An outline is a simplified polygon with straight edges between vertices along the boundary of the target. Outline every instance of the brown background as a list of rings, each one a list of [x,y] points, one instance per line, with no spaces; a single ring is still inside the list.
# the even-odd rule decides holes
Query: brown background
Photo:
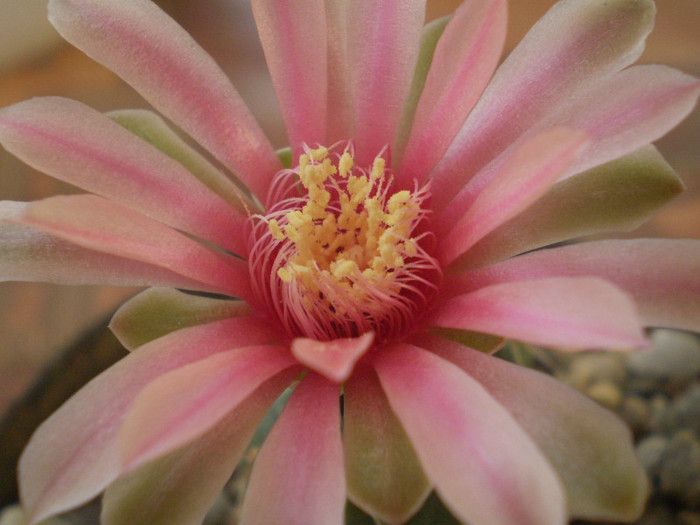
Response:
[[[25,388],[43,366],[90,325],[112,312],[118,304],[137,290],[99,287],[69,287],[29,283],[0,283],[0,414]],[[284,135],[247,2],[242,0],[162,1],[165,8],[189,30],[226,70],[276,145],[284,145]],[[47,53],[0,73],[0,107],[34,96],[57,95],[77,99],[101,110],[129,107],[147,107],[146,103],[117,77],[66,44],[58,44]],[[686,182],[689,190],[642,229],[644,235],[700,238],[700,113],[696,110],[691,117],[659,143],[659,147]],[[667,63],[700,77],[700,0],[657,0],[658,11],[656,29],[649,39],[642,63]],[[0,149],[0,199],[33,200],[73,189],[30,169]],[[553,0],[511,0],[508,49],[521,39],[527,29],[553,4]],[[458,0],[428,0],[429,19],[449,13],[459,4]]]

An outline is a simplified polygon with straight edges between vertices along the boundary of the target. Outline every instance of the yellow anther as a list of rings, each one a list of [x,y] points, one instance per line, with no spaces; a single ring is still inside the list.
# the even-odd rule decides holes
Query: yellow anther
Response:
[[[276,240],[281,241],[285,239],[285,236],[281,229],[277,220],[274,219],[269,221],[268,226],[271,233]]]
[[[370,175],[373,180],[379,179],[384,173],[385,169],[385,164],[386,162],[384,158],[380,157],[376,157],[373,162],[371,171],[371,175]]]
[[[312,160],[317,161],[325,159],[328,155],[328,149],[325,147],[321,146],[317,148],[310,150]]]
[[[277,274],[280,279],[284,282],[286,283],[290,283],[292,278],[290,272],[284,267],[278,269]]]
[[[337,279],[343,279],[348,276],[354,273],[358,269],[357,265],[354,261],[350,260],[343,260],[333,263],[331,266],[333,276]]]
[[[346,178],[348,174],[354,165],[354,161],[352,157],[349,152],[345,151],[341,156],[338,163],[338,169],[339,173],[342,178]]]

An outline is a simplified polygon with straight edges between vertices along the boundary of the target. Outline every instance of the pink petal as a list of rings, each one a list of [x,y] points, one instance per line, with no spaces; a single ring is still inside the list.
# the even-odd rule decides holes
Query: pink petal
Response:
[[[655,8],[651,0],[630,1],[626,0],[566,0],[556,3],[545,16],[538,22],[499,68],[484,94],[432,175],[437,198],[433,203],[434,209],[440,209],[450,195],[448,188],[460,187],[545,114],[551,114],[561,105],[566,103],[583,87],[634,62],[642,52],[645,38],[652,28]]]
[[[294,365],[287,349],[280,346],[249,346],[219,353],[164,374],[152,382],[139,393],[126,415],[118,436],[119,450],[124,471],[130,471],[152,460],[167,454],[207,432],[265,381]]]
[[[328,38],[324,0],[313,0],[282,2],[271,0],[252,0],[252,6],[256,23],[286,127],[290,145],[293,152],[298,152],[303,141],[309,144],[326,143],[327,68],[327,51],[325,43]]]
[[[505,0],[474,0],[464,3],[457,9],[437,44],[425,85],[414,117],[411,134],[398,173],[411,181],[415,178],[422,180],[432,169],[445,152],[459,129],[479,98],[491,77],[500,57],[505,39],[506,29],[507,7]]]
[[[102,501],[101,524],[111,525],[201,523],[240,460],[258,425],[268,409],[289,383],[289,374],[280,374],[261,386],[218,424],[198,439],[165,456],[119,478],[107,488]]]
[[[646,346],[642,325],[634,304],[629,297],[615,286],[599,278],[582,277],[578,278],[560,278],[538,279],[491,285],[448,300],[427,320],[432,326],[464,329],[493,334],[541,345],[567,349],[607,348],[624,349]]]
[[[187,33],[152,2],[147,0],[121,0],[117,2],[105,2],[98,0],[50,0],[49,5],[49,19],[64,38],[96,60],[115,72],[131,85],[159,111],[178,125],[234,172],[263,201],[270,180],[281,167],[273,149],[227,77],[208,55],[197,45]]]
[[[256,458],[241,513],[240,524],[245,525],[272,524],[299,525],[341,525],[343,521],[346,491],[340,430],[339,387],[310,372],[295,390]]]
[[[292,353],[299,362],[317,372],[333,382],[340,383],[348,378],[357,362],[372,346],[374,339],[374,332],[369,332],[355,338],[345,338],[328,341],[319,341],[312,339],[299,337],[293,340],[291,346]]]
[[[460,194],[450,204],[450,208],[440,220],[454,225],[445,236],[438,251],[442,264],[447,266],[487,234],[524,210],[546,192],[571,164],[587,142],[587,137],[583,133],[563,128],[557,128],[539,134],[517,145],[510,150],[490,168],[493,174],[488,185],[467,205],[462,199],[470,200],[470,194]],[[453,216],[467,209],[461,219]],[[455,225],[452,220],[459,220]]]
[[[431,491],[431,485],[427,479],[410,441],[393,412],[373,370],[364,367],[355,371],[344,385],[343,439],[349,499],[364,511],[386,523],[405,523],[423,504]]]
[[[390,404],[408,434],[425,471],[441,498],[457,517],[474,525],[537,525],[564,524],[566,519],[564,497],[560,484],[552,468],[537,447],[513,419],[479,384],[453,365],[419,348],[407,345],[398,345],[376,354],[375,368]]]
[[[462,274],[448,287],[457,292],[464,292],[494,283],[553,277],[593,275],[602,277],[629,293],[637,305],[644,323],[651,326],[664,326],[700,332],[700,240],[639,239],[623,241],[599,241],[534,252],[482,269]]]
[[[22,504],[29,514],[28,519],[37,521],[77,506],[97,495],[119,475],[121,468],[116,442],[116,436],[126,412],[136,396],[144,387],[162,374],[230,348],[231,340],[220,341],[216,333],[210,332],[210,325],[182,330],[141,347],[138,352],[131,353],[87,384],[37,429],[24,451],[19,463],[19,479]]]
[[[688,115],[693,108],[700,92],[700,81],[666,66],[652,65],[633,67],[610,76],[597,84],[556,113],[546,119],[546,125],[560,124],[587,131],[594,143],[569,170],[570,175],[627,154],[663,136]]]
[[[418,0],[351,0],[347,3],[348,31],[348,59],[353,72],[352,82],[356,112],[356,163],[362,166],[370,164],[384,146],[391,146],[395,137],[404,104],[410,88],[418,53],[420,39],[425,13],[425,3]]]
[[[458,366],[485,387],[491,395],[509,411],[520,425],[525,429],[557,471],[565,486],[569,513],[573,517],[595,520],[626,521],[636,519],[643,511],[648,489],[646,474],[635,454],[629,429],[614,415],[575,390],[545,375],[434,337],[425,337],[421,345]]]
[[[213,327],[221,320],[221,332],[214,337],[224,340],[239,338],[244,341],[240,346],[269,343],[279,338],[279,334],[271,327],[269,323],[251,315],[252,308],[244,301],[207,297],[189,294],[170,288],[157,288],[153,287],[141,292],[130,299],[119,308],[112,318],[109,327],[123,345],[130,351],[174,331],[197,325],[209,324]]]
[[[460,260],[460,267],[476,268],[548,245],[582,236],[605,233],[633,231],[683,190],[683,184],[673,170],[653,146],[649,145],[634,153],[558,182],[532,206],[499,227],[475,244]]]
[[[180,164],[126,130],[105,116],[80,103],[65,99],[52,97],[31,99],[3,109],[0,113],[0,140],[5,148],[33,167],[55,177],[119,202],[171,226],[208,239],[240,254],[244,254],[245,244],[243,225],[247,218],[200,182]]]
[[[53,235],[7,221],[15,221],[25,213],[29,204],[22,202],[0,201],[0,281],[39,281],[60,284],[82,285],[91,284],[138,286],[150,285],[171,286],[188,289],[215,291],[211,287],[161,267],[87,249],[65,241]]]
[[[330,145],[341,140],[346,140],[354,135],[353,131],[354,123],[354,106],[351,88],[352,68],[348,61],[347,39],[348,35],[347,18],[347,5],[345,0],[325,0],[327,44],[327,82],[328,86],[326,120],[327,140]]]
[[[128,208],[92,195],[73,195],[53,197],[30,204],[23,215],[16,220],[20,223],[36,228],[86,248],[148,263],[175,272],[221,292],[245,297],[250,294],[246,264],[239,259],[212,251],[187,237]]]

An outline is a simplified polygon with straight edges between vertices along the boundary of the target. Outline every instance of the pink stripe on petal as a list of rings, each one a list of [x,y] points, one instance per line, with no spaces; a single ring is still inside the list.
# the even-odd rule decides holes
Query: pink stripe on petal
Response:
[[[479,384],[453,365],[424,350],[408,345],[398,345],[376,354],[375,368],[391,406],[409,437],[428,477],[432,481],[439,496],[458,518],[473,525],[563,525],[566,520],[565,503],[561,485],[554,471],[537,447],[506,411]]]
[[[551,114],[583,87],[634,62],[640,55],[644,47],[644,40],[652,28],[655,10],[652,0],[593,0],[589,1],[565,0],[555,4],[550,10],[530,31],[500,67],[479,102],[458,133],[454,141],[432,174],[436,196],[433,206],[439,209],[450,196],[450,189],[461,186],[545,115]]]
[[[279,346],[250,346],[221,352],[163,375],[149,384],[138,394],[126,415],[118,436],[119,450],[123,471],[127,472],[168,453],[204,434],[235,408],[263,383],[277,374],[291,367],[294,363],[286,348]]]
[[[347,3],[348,45],[348,60],[353,73],[352,83],[356,113],[356,164],[363,166],[371,163],[384,147],[392,145],[401,116],[404,102],[409,92],[418,53],[425,12],[425,2],[417,0],[351,0]]]
[[[643,510],[648,491],[648,483],[644,469],[635,455],[630,430],[616,416],[587,397],[551,377],[439,338],[426,336],[417,344],[455,364],[485,387],[490,394],[509,411],[516,420],[529,434],[557,471],[566,489],[569,516],[593,520],[630,521],[637,518]]]
[[[644,324],[651,326],[663,326],[700,332],[700,240],[639,239],[635,240],[615,240],[591,242],[534,252],[485,268],[461,274],[452,281],[449,288],[457,293],[462,293],[495,283],[554,277],[598,276],[613,283],[630,294],[639,308]]]
[[[49,19],[64,38],[96,60],[115,72],[130,84],[159,111],[178,125],[239,176],[242,180],[263,202],[271,179],[281,167],[272,147],[230,81],[215,63],[187,33],[152,2],[148,0],[121,0],[117,2],[105,2],[98,0],[50,0],[49,5]]]
[[[220,494],[223,487],[243,455],[258,425],[268,409],[289,383],[291,377],[279,374],[261,386],[216,426],[197,440],[120,478],[109,486],[102,499],[101,524],[112,525],[202,523],[209,509]]]
[[[327,51],[325,43],[328,38],[324,0],[294,0],[282,2],[274,0],[252,0],[252,6],[258,31],[283,115],[292,152],[299,152],[302,141],[310,145],[326,142],[327,72]]]
[[[240,521],[242,525],[274,524],[295,525],[343,525],[346,490],[340,429],[339,387],[314,373],[309,373],[292,395],[275,425],[265,441],[255,460],[250,480],[243,504]]]
[[[451,225],[458,221],[444,237],[441,248],[437,249],[444,266],[448,265],[493,230],[528,207],[547,191],[571,164],[586,144],[588,138],[581,132],[563,128],[557,128],[536,135],[508,151],[491,166],[486,169],[493,173],[487,185],[478,193],[472,203],[462,202],[470,193],[461,193],[450,203],[444,218],[439,216],[438,221]],[[468,209],[461,218],[457,215],[464,209]]]
[[[28,100],[0,110],[0,141],[6,149],[33,167],[57,178],[135,209],[155,219],[219,244],[241,255],[245,255],[244,223],[248,218],[199,181],[180,164],[100,113],[78,102],[57,97],[47,97]]]
[[[35,281],[59,284],[81,285],[96,284],[128,286],[169,286],[194,290],[215,291],[215,288],[161,267],[84,248],[66,241],[48,233],[7,221],[15,221],[24,214],[29,203],[6,201],[0,201],[0,281]]]
[[[415,178],[421,180],[429,173],[445,152],[456,134],[488,83],[501,55],[506,32],[507,5],[505,0],[474,0],[462,4],[447,25],[437,45],[421,97],[413,121],[411,134],[398,173],[410,182]]]
[[[23,215],[18,218],[16,222],[42,230],[85,248],[140,261],[164,268],[205,284],[221,292],[242,297],[250,297],[249,281],[247,266],[242,260],[208,249],[187,237],[130,209],[93,195],[74,195],[53,197],[30,204]]]
[[[427,321],[432,326],[470,330],[562,349],[581,349],[598,348],[627,349],[646,346],[642,325],[632,300],[618,288],[599,278],[589,277],[536,279],[496,284],[447,300]]]
[[[80,505],[98,494],[119,475],[121,469],[116,444],[116,436],[126,412],[136,396],[144,387],[162,374],[231,348],[230,341],[221,341],[214,325],[204,325],[179,331],[143,346],[136,352],[130,354],[91,381],[69,400],[37,429],[24,451],[19,464],[19,477],[21,500],[29,515],[28,519],[37,521]]]
[[[347,40],[348,36],[347,17],[347,5],[345,0],[325,0],[326,23],[327,33],[327,79],[328,89],[326,118],[327,138],[329,145],[341,140],[346,140],[354,135],[354,105],[351,87],[352,68],[348,61],[348,55]]]
[[[333,382],[341,383],[348,378],[357,362],[371,347],[374,340],[374,332],[369,332],[355,338],[344,338],[327,341],[319,341],[312,339],[299,337],[293,340],[291,346],[292,353],[299,362],[317,372]]]

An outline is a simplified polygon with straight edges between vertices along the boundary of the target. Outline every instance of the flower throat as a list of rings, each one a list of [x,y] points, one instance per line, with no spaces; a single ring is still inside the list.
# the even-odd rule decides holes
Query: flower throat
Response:
[[[306,147],[296,169],[281,171],[276,178],[272,192],[274,204],[265,217],[258,217],[254,225],[249,263],[257,292],[292,334],[323,340],[345,337],[354,337],[372,330],[380,340],[399,336],[412,326],[417,311],[421,311],[432,296],[441,273],[437,261],[427,254],[423,246],[430,235],[424,229],[427,212],[422,206],[429,195],[427,188],[391,192],[393,177],[385,167],[385,159],[378,155],[366,171],[355,166],[351,146],[340,153],[330,151],[324,147],[313,149]]]

